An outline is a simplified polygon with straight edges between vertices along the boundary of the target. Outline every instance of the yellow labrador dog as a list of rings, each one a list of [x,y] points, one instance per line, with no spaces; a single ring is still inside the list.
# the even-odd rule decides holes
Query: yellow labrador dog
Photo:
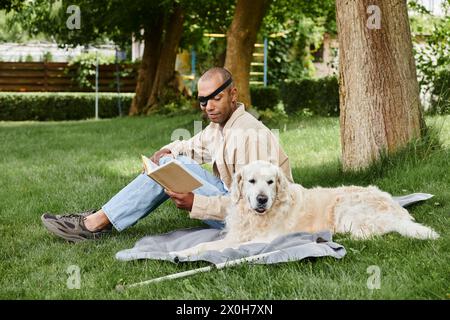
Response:
[[[210,250],[222,250],[226,248],[236,248],[243,244],[255,242],[269,242],[279,236],[295,232],[308,232],[313,233],[329,229],[333,233],[349,233],[353,239],[365,239],[375,235],[381,235],[391,232],[397,232],[404,236],[420,239],[436,239],[440,236],[430,228],[415,222],[413,217],[402,207],[392,199],[391,195],[373,186],[366,187],[348,186],[333,188],[318,188],[307,189],[298,184],[289,183],[282,171],[276,166],[264,161],[256,161],[243,167],[241,171],[235,174],[231,190],[231,204],[226,220],[225,237],[221,240],[203,243],[188,249],[174,253],[183,256],[187,256]]]

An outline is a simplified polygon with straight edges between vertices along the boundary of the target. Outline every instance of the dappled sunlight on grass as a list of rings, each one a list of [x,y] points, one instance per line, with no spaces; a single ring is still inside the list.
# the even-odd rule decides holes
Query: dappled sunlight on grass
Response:
[[[444,115],[442,116],[438,116],[428,117],[426,118],[426,122],[428,126],[431,126],[436,129],[439,134],[441,141],[445,147],[450,147],[450,115]]]
[[[340,156],[339,124],[337,118],[314,118],[310,119],[304,119],[295,125],[291,123],[288,130],[279,133],[282,146],[289,157],[290,163],[293,171],[294,181],[308,185],[312,183],[311,178],[313,180],[318,178],[322,183],[327,182],[333,182],[329,178],[330,175],[323,175],[325,168],[329,168],[333,172],[333,176],[336,175],[337,162]]]
[[[122,158],[114,160],[104,160],[101,165],[105,167],[105,170],[112,174],[117,175],[128,177],[130,176],[137,175],[141,172],[142,166],[141,162],[139,157],[130,158],[126,159]]]

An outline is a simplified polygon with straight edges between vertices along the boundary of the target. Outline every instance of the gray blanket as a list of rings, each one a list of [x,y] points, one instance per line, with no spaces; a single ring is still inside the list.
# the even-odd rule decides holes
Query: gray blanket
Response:
[[[343,246],[332,241],[331,233],[327,231],[323,231],[315,234],[300,232],[278,237],[270,243],[257,243],[240,246],[238,249],[226,249],[222,252],[216,251],[208,251],[196,256],[189,257],[189,261],[207,261],[217,265],[217,264],[233,260],[266,253],[263,258],[252,263],[263,263],[268,264],[299,260],[309,257],[316,257],[329,256],[337,258],[341,258],[347,253]],[[139,259],[144,259],[165,260],[175,262],[179,262],[187,261],[187,258],[174,259],[168,252],[181,250],[192,247],[199,243],[218,240],[224,237],[224,233],[220,230],[208,228],[191,228],[189,229],[179,230],[160,235],[147,236],[139,240],[133,248],[120,251],[115,255],[118,260],[127,261]],[[399,197],[393,197],[400,205],[404,206],[431,198],[430,194],[417,193]]]

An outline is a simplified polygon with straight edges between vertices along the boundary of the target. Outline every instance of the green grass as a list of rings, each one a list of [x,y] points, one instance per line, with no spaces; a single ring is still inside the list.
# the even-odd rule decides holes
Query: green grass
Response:
[[[169,262],[153,261],[119,262],[114,257],[117,251],[131,247],[143,236],[198,225],[202,222],[189,219],[186,213],[178,209],[169,201],[132,228],[99,241],[70,244],[55,238],[42,227],[40,220],[42,212],[75,212],[100,206],[130,181],[141,169],[139,154],[150,155],[169,140],[174,128],[185,128],[193,132],[195,115],[173,117],[129,118],[95,121],[65,122],[0,122],[1,153],[0,158],[0,299],[449,299],[449,290],[450,137],[450,116],[428,118],[427,122],[439,130],[443,148],[424,153],[419,157],[414,153],[383,162],[383,166],[358,174],[343,174],[339,168],[340,145],[338,119],[320,118],[293,120],[280,129],[280,139],[291,161],[295,181],[306,186],[336,186],[344,184],[375,185],[395,195],[417,192],[434,193],[434,198],[410,209],[418,221],[434,228],[441,234],[441,239],[434,241],[418,241],[392,234],[366,241],[352,241],[345,235],[337,235],[334,240],[346,247],[348,254],[341,260],[327,257],[275,265],[240,266],[132,289],[119,293],[114,290],[115,285],[122,280],[131,283],[207,265],[203,262],[177,265]],[[81,271],[81,290],[67,289],[67,268],[71,265],[78,265]],[[373,264],[381,269],[381,287],[377,290],[369,290],[366,286],[369,276],[366,269]]]

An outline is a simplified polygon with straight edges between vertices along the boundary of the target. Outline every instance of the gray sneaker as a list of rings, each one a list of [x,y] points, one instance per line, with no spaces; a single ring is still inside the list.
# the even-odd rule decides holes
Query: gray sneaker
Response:
[[[41,217],[42,222],[49,232],[68,241],[77,242],[92,239],[90,240],[96,239],[112,231],[112,225],[102,230],[92,232],[87,229],[84,224],[84,221],[88,215],[94,214],[97,210],[92,210],[76,214],[54,215],[45,212]]]

